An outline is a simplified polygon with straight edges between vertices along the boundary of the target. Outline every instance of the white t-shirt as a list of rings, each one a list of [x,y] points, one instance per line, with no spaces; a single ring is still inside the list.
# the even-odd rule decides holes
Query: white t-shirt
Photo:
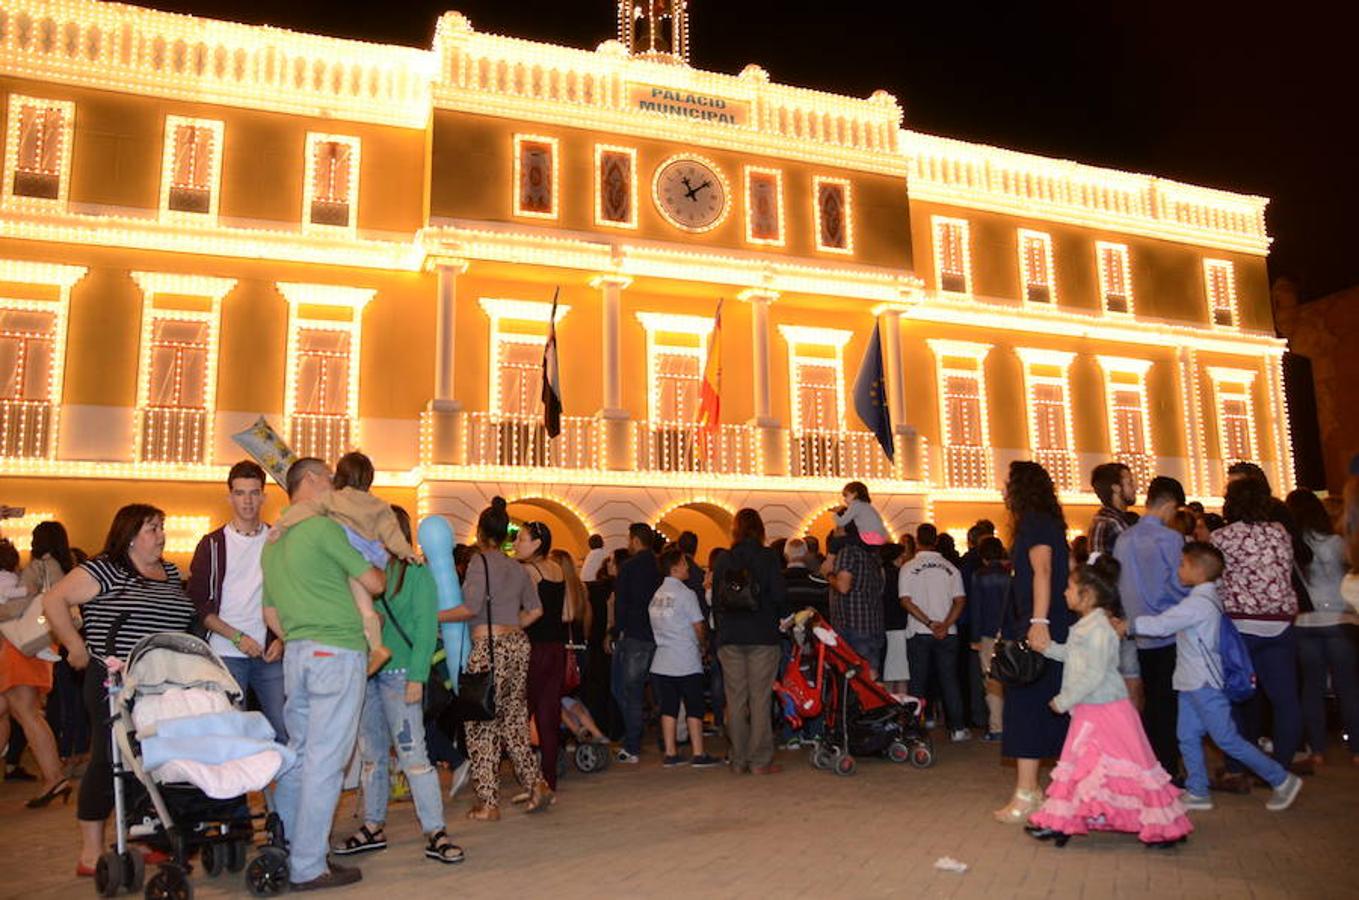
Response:
[[[947,617],[954,599],[965,595],[961,574],[957,568],[935,551],[925,550],[919,552],[913,559],[901,567],[898,578],[898,597],[910,597],[913,604],[934,621],[939,622]],[[929,628],[912,615],[907,628],[907,638],[931,633]],[[956,624],[949,628],[948,634],[957,634]]]
[[[580,577],[583,582],[590,582],[598,579],[599,574],[608,556],[607,550],[603,548],[594,548],[589,550],[583,561],[580,572]]]
[[[261,554],[267,540],[268,528],[263,525],[255,536],[243,536],[229,525],[224,530],[226,545],[226,569],[221,590],[221,601],[218,616],[223,622],[240,630],[263,646],[267,635],[267,628],[262,617],[262,597],[263,585]],[[244,653],[236,648],[227,637],[213,633],[210,638],[210,647],[220,656],[244,657]]]
[[[653,674],[669,676],[683,676],[703,672],[701,649],[693,625],[704,620],[696,595],[692,590],[675,578],[667,576],[651,600],[648,611],[657,648],[650,669]]]

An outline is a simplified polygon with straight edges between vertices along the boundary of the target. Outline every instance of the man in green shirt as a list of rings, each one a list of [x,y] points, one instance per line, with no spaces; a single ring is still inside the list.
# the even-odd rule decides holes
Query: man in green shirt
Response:
[[[367,650],[362,624],[349,587],[349,578],[357,579],[372,595],[380,594],[386,585],[383,572],[371,566],[349,543],[341,525],[317,515],[291,528],[262,551],[264,616],[272,629],[284,638],[285,723],[297,762],[279,775],[274,798],[290,845],[290,879],[294,890],[312,890],[351,884],[362,879],[359,869],[326,864],[330,827],[342,784],[343,769],[354,748],[365,687]],[[317,499],[332,490],[331,473],[322,460],[303,457],[288,470],[287,483],[290,504]]]

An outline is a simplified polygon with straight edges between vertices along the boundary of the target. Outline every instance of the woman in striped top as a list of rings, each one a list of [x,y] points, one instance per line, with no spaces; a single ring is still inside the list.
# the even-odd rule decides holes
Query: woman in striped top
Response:
[[[165,543],[164,512],[147,504],[130,504],[116,512],[101,554],[72,570],[43,597],[45,611],[55,637],[67,648],[69,665],[82,670],[94,660],[96,665],[84,680],[85,703],[91,718],[91,760],[80,785],[77,814],[81,826],[82,846],[76,875],[93,876],[95,864],[103,851],[105,823],[114,806],[107,699],[103,659],[110,655],[124,659],[139,639],[155,633],[188,631],[195,617],[195,608],[183,589],[179,569],[162,558]],[[84,636],[76,628],[70,610],[80,606]]]

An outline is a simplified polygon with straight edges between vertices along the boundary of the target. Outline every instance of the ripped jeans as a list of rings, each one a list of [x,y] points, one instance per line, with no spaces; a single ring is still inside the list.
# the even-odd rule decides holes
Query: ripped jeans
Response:
[[[390,791],[389,764],[390,748],[395,747],[398,765],[407,777],[422,832],[429,834],[444,828],[443,807],[437,770],[429,763],[421,704],[406,704],[404,696],[407,680],[405,670],[385,670],[367,680],[360,727],[359,749],[362,761],[361,780],[365,820],[379,824],[385,824]]]

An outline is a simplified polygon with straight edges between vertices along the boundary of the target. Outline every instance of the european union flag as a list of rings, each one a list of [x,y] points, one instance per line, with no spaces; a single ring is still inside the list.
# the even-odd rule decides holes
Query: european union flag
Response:
[[[875,434],[888,459],[892,461],[894,454],[892,427],[888,402],[879,325],[875,322],[873,332],[854,384],[853,400],[856,413],[864,424]]]

